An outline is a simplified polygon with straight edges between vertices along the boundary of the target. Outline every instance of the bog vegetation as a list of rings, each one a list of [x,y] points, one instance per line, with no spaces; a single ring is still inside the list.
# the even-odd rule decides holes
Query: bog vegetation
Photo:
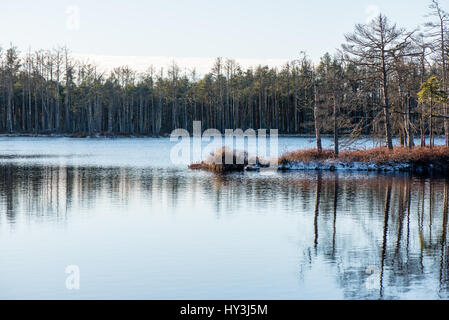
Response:
[[[145,73],[138,73],[125,66],[101,73],[95,65],[73,59],[67,47],[48,51],[20,52],[13,46],[1,51],[0,78],[0,133],[60,133],[81,135],[98,133],[157,136],[171,132],[175,127],[191,130],[192,120],[200,120],[205,128],[216,128],[222,131],[226,128],[274,128],[285,134],[315,134],[317,151],[322,151],[321,134],[334,134],[334,154],[339,155],[339,136],[375,135],[381,137],[389,149],[393,148],[392,137],[400,137],[401,146],[414,147],[414,136],[421,135],[421,146],[426,145],[426,137],[430,137],[430,148],[435,135],[445,134],[446,146],[449,146],[448,80],[449,39],[449,16],[437,0],[430,3],[428,23],[413,30],[405,30],[390,22],[384,15],[380,15],[368,24],[358,24],[352,32],[346,35],[346,41],[335,54],[325,54],[315,66],[305,53],[281,68],[256,67],[244,70],[234,60],[218,58],[211,71],[200,77],[194,71],[184,74],[175,63],[165,69],[156,70],[151,67]]]
[[[313,162],[327,160],[335,160],[347,163],[354,162],[380,164],[401,164],[406,163],[418,166],[425,165],[436,165],[447,170],[449,163],[449,148],[442,146],[438,146],[431,149],[428,147],[421,147],[411,150],[405,147],[399,148],[395,148],[392,152],[385,148],[381,147],[365,150],[343,151],[337,157],[332,150],[324,150],[320,153],[316,149],[304,150],[300,150],[284,154],[279,160],[280,163]]]

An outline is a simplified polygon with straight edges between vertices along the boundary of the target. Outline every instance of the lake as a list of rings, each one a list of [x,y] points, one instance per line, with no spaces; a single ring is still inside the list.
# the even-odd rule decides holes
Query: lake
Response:
[[[449,251],[447,238],[449,182],[446,177],[344,172],[239,173],[221,176],[210,173],[188,170],[185,165],[170,163],[169,155],[174,143],[166,138],[89,139],[0,137],[0,299],[447,299],[449,295]],[[314,146],[313,139],[279,138],[279,152]],[[79,289],[69,290],[66,283],[70,273],[66,273],[67,266],[79,267]],[[325,139],[324,146],[330,146],[330,139]]]

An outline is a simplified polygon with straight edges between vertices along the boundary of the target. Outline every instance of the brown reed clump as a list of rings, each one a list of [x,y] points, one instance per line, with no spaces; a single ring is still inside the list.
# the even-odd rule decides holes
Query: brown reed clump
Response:
[[[411,149],[401,147],[397,147],[391,151],[384,147],[373,148],[371,149],[351,151],[342,151],[337,158],[332,150],[323,150],[320,154],[316,149],[302,150],[287,153],[280,157],[280,163],[303,162],[307,162],[328,160],[332,159],[343,162],[357,162],[383,164],[390,163],[407,163],[419,165],[432,164],[445,165],[449,165],[449,147],[438,146],[433,148],[425,147],[419,147]]]
[[[219,148],[212,153],[207,160],[189,165],[189,168],[193,170],[204,170],[219,173],[233,172],[244,171],[246,166],[248,165],[248,154],[245,152],[239,152],[235,150],[232,150],[226,147],[221,147],[223,148]]]
[[[291,152],[286,153],[280,157],[279,161],[280,163],[303,162],[311,162],[315,161],[326,160],[334,158],[334,152],[331,150],[324,150],[320,152],[316,149],[306,149],[304,150],[299,150]]]

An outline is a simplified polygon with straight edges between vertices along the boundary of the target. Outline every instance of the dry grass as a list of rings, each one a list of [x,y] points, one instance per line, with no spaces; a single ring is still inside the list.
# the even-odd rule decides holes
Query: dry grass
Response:
[[[410,150],[407,148],[396,148],[392,151],[382,147],[364,150],[350,151],[342,151],[337,158],[332,150],[323,150],[320,154],[316,149],[302,150],[286,153],[279,159],[281,163],[302,162],[307,162],[333,159],[338,161],[347,162],[358,162],[382,164],[387,163],[408,163],[424,165],[425,164],[449,164],[449,148],[439,146],[431,149],[428,147],[420,147]]]
[[[204,170],[219,173],[242,171],[245,171],[245,166],[248,165],[248,156],[246,152],[238,152],[225,147],[223,147],[216,150],[210,155],[208,159],[200,163],[196,163],[189,165],[189,169],[196,170]],[[232,159],[232,163],[228,163],[225,159]]]
[[[291,152],[286,153],[279,158],[280,163],[299,162],[309,162],[322,160],[326,160],[334,158],[334,152],[330,150],[323,150],[321,153],[316,150],[318,149],[307,149],[305,150],[299,150]]]

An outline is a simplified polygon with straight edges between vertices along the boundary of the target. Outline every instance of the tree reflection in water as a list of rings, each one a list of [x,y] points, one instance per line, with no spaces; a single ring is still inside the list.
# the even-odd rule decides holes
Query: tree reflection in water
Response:
[[[179,170],[165,170],[122,168],[2,165],[0,172],[0,206],[4,214],[0,215],[0,223],[14,226],[23,217],[44,222],[70,223],[71,215],[87,212],[92,213],[106,201],[125,208],[133,198],[143,202],[151,209],[155,204],[171,212],[180,212],[193,209],[199,206],[209,205],[217,218],[251,212],[292,215],[298,216],[300,223],[298,227],[298,243],[299,285],[317,265],[323,265],[343,291],[345,298],[361,298],[384,299],[406,297],[410,288],[426,288],[428,283],[436,283],[439,298],[449,298],[449,257],[447,245],[449,180],[438,177],[420,177],[404,175],[363,174],[345,173],[292,173],[269,176],[254,174],[238,174],[223,176]],[[366,271],[369,266],[377,267],[378,272],[375,289],[366,286],[369,275]]]

